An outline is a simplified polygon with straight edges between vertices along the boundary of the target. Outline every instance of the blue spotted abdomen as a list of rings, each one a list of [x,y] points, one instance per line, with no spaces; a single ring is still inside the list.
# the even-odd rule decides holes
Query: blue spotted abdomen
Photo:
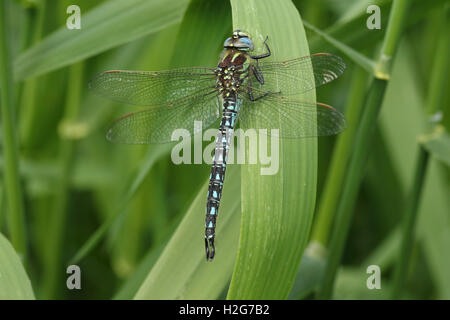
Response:
[[[218,213],[225,175],[227,158],[240,105],[240,100],[237,100],[235,96],[228,98],[224,98],[223,105],[222,119],[216,139],[216,143],[211,172],[208,190],[208,194],[206,210],[205,229],[205,243],[207,250],[207,259],[211,261],[214,257],[214,242],[216,221]]]

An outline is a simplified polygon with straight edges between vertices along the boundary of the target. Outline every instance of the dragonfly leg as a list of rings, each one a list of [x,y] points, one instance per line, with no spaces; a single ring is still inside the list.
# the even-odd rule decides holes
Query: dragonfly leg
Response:
[[[254,65],[253,64],[251,70],[252,68],[253,73],[260,84],[264,85],[264,78],[260,68],[258,64],[258,59],[257,62],[256,66]]]
[[[267,44],[268,36],[267,36],[264,42],[265,47],[267,48],[267,52],[263,54],[255,56],[251,56],[251,58],[256,60],[256,66],[253,65],[251,68],[257,80],[262,84],[264,84],[264,79],[263,75],[259,66],[259,59],[262,59],[270,56],[271,55],[271,51],[268,45]]]
[[[251,58],[257,60],[268,57],[271,55],[271,51],[268,45],[267,44],[268,36],[266,36],[266,40],[265,38],[264,44],[267,50],[267,52],[263,54],[255,56],[251,56]]]
[[[253,102],[272,94],[280,94],[281,92],[282,91],[274,92],[269,92],[269,91],[257,97],[256,98],[253,94],[252,83],[251,77],[248,77],[248,90],[247,92],[249,96],[250,101],[252,101]],[[262,80],[258,79],[258,77],[257,72],[256,74],[253,68],[253,71],[258,81],[262,84],[264,84],[264,78],[263,80],[261,71],[255,71],[260,73]]]
[[[250,85],[248,88],[248,93],[250,101],[254,102],[263,98],[270,95],[275,94],[281,94],[281,91],[273,92],[264,92],[266,93],[259,95],[261,96],[256,97],[253,95],[253,91]]]

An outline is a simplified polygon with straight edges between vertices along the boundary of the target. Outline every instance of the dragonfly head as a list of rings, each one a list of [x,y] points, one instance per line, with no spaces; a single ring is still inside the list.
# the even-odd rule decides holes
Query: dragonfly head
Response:
[[[232,49],[234,48],[243,51],[253,51],[254,47],[253,42],[250,38],[249,34],[243,31],[239,30],[235,30],[232,35],[232,36],[226,39],[224,43],[224,48]]]

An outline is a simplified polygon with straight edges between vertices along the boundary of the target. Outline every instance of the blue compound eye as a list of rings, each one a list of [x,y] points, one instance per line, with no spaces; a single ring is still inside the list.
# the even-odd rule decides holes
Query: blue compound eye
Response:
[[[224,43],[224,48],[234,48],[238,49],[242,51],[252,51],[254,47],[252,40],[247,36],[242,36],[238,37],[238,34],[234,34],[233,36],[226,39]]]
[[[233,46],[233,41],[232,37],[230,37],[226,39],[223,46],[225,47],[229,47]]]
[[[251,40],[247,37],[242,37],[244,38],[240,38],[240,42],[245,43],[243,44],[249,45],[251,44]]]
[[[253,44],[252,40],[248,37],[241,37],[243,38],[239,38],[238,43],[236,46],[243,49],[253,50]]]

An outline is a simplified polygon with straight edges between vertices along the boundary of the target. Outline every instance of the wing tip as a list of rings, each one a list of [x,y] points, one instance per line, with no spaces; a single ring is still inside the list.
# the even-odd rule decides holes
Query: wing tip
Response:
[[[337,111],[335,108],[327,104],[319,102],[316,102],[317,105],[331,110],[336,111]]]
[[[331,53],[326,53],[320,52],[322,53],[315,53],[311,55],[314,56],[326,56],[331,57],[337,61],[343,68],[343,70],[346,69],[346,64],[342,57],[338,55]]]
[[[99,88],[95,87],[95,82],[96,84],[97,80],[101,79],[102,76],[115,73],[119,73],[123,71],[120,70],[109,70],[97,74],[92,77],[88,84],[89,89],[96,91],[98,91],[97,89]]]
[[[113,132],[114,122],[109,128],[107,131],[105,136],[107,140],[114,143],[115,141],[114,137],[113,136]]]
[[[335,120],[338,125],[335,126],[335,130],[324,135],[335,135],[343,131],[347,128],[347,121],[345,116],[340,111],[333,107],[327,104],[318,102],[316,104],[321,107],[325,108],[325,110],[329,110],[330,111],[334,114],[333,116]]]

